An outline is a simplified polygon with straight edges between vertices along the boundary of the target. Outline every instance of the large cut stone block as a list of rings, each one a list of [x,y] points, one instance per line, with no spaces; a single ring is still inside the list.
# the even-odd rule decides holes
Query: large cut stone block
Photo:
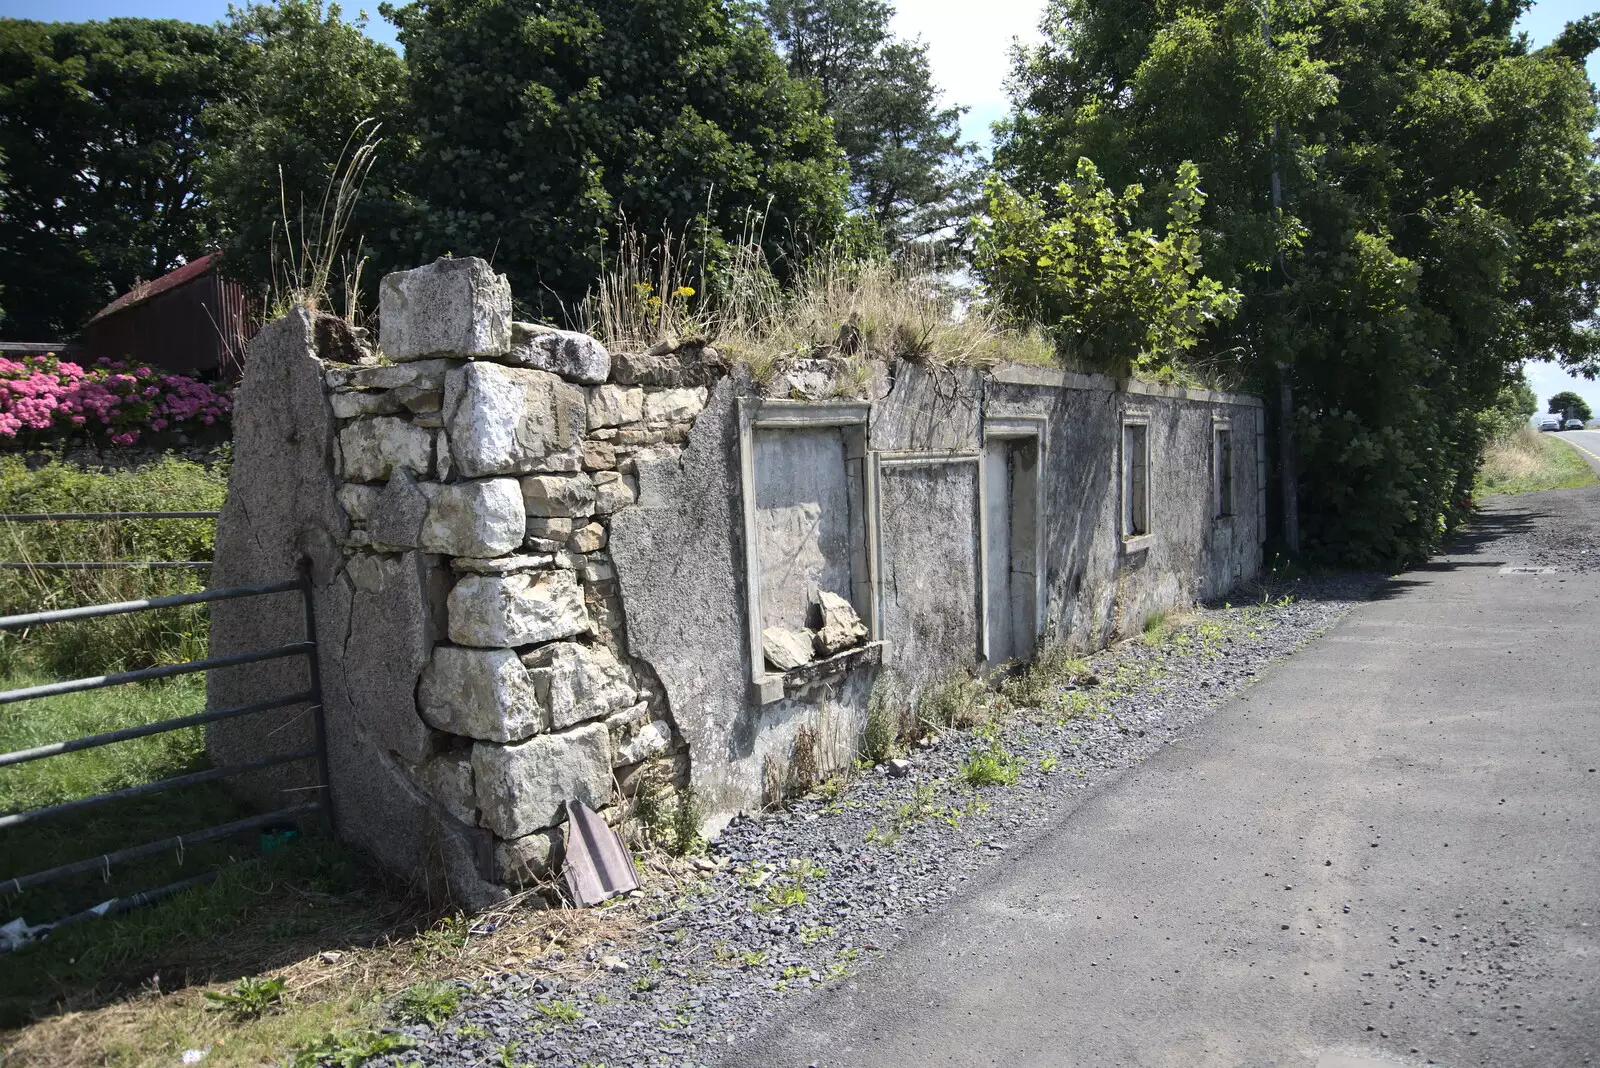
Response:
[[[612,779],[609,737],[604,724],[591,724],[557,734],[541,735],[518,745],[476,744],[473,750],[474,781],[483,823],[503,839],[517,839],[561,822],[566,800],[577,800],[595,810],[604,807],[610,798]]]
[[[538,475],[525,477],[520,480],[523,503],[528,516],[540,518],[582,518],[594,514],[596,502],[596,486],[588,475]]]
[[[422,487],[428,499],[427,515],[421,530],[421,547],[425,551],[460,557],[478,558],[499,556],[519,548],[525,534],[525,516],[521,489],[515,479],[500,478],[449,484],[428,483]]]
[[[641,388],[604,385],[589,391],[587,403],[587,425],[590,430],[627,424],[640,421],[643,417],[644,392]]]
[[[475,826],[477,821],[476,798],[473,787],[470,749],[444,753],[429,759],[417,772],[418,782],[429,796],[439,803],[457,820],[469,826]]]
[[[380,349],[392,360],[405,361],[440,355],[475,357],[499,357],[510,348],[511,291],[508,280],[476,256],[459,259],[442,258],[427,266],[384,276],[380,288]]]
[[[545,729],[547,720],[532,678],[515,653],[509,649],[478,649],[441,645],[434,648],[432,658],[422,677],[418,695],[421,714],[428,723],[450,733],[485,741],[520,742]]]
[[[404,468],[419,477],[426,477],[432,472],[434,448],[432,432],[395,417],[361,418],[345,426],[339,433],[339,445],[343,463],[343,477],[350,482],[385,482],[397,468]]]
[[[539,832],[509,841],[497,840],[495,846],[496,879],[505,886],[519,887],[531,885],[553,874],[562,854],[562,836],[559,830],[552,829]]]
[[[588,385],[600,385],[608,380],[611,369],[611,357],[605,348],[594,338],[586,334],[549,328],[515,321],[512,325],[512,343],[504,362],[554,373],[568,380]]]
[[[460,645],[491,648],[511,648],[567,638],[590,631],[591,625],[576,576],[570,571],[544,571],[531,573],[496,575],[463,575],[448,596],[448,627],[450,639]]]
[[[645,419],[652,422],[660,421],[681,422],[693,419],[705,406],[708,391],[702,387],[680,388],[648,391],[644,399],[643,412]]]
[[[539,697],[550,713],[552,726],[557,729],[587,720],[601,718],[638,700],[627,669],[606,646],[559,642],[527,653],[523,659]]]
[[[576,458],[586,419],[584,391],[549,372],[474,362],[446,375],[443,409],[453,462],[463,477],[524,473],[541,469],[545,457],[570,452]]]
[[[442,389],[446,372],[460,365],[459,361],[447,359],[433,359],[399,364],[385,364],[357,368],[349,374],[349,385],[355,388],[374,390],[387,390],[407,388],[438,391]]]

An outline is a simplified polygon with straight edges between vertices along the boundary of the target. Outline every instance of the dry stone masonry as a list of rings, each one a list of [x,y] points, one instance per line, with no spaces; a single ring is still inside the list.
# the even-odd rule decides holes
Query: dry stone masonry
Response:
[[[480,259],[444,260],[382,280],[378,351],[318,350],[317,316],[302,309],[265,328],[253,344],[238,404],[233,480],[218,535],[217,584],[281,580],[302,557],[313,561],[336,829],[397,872],[479,904],[546,875],[559,863],[564,802],[575,799],[620,823],[641,791],[694,790],[709,830],[802,784],[795,769],[825,772],[854,758],[873,685],[886,670],[911,694],[945,674],[1026,659],[1042,641],[1091,648],[1139,628],[1147,614],[1222,593],[1260,567],[1261,409],[1255,400],[1024,368],[950,368],[904,361],[854,368],[843,354],[799,354],[766,383],[694,339],[612,354],[590,336],[512,320],[509,285]],[[248,612],[222,601],[212,619],[218,654],[293,639],[298,608]],[[290,665],[250,665],[212,679],[210,704],[223,708],[305,684]],[[241,763],[273,732],[307,733],[306,717],[287,714],[253,727],[238,719],[211,726],[208,746]],[[251,778],[244,789],[265,804],[307,787],[309,768]],[[1150,530],[1125,530],[1130,464],[1138,463]],[[1216,477],[1217,455],[1231,458],[1230,478]]]

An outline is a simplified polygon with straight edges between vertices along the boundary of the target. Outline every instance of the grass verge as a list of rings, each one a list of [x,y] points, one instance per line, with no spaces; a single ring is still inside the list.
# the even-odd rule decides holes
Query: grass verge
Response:
[[[1555,489],[1578,488],[1594,484],[1598,481],[1588,461],[1581,453],[1554,434],[1542,433],[1531,428],[1524,428],[1508,437],[1493,441],[1486,450],[1483,464],[1476,480],[1475,495],[1481,497],[1518,494]]]

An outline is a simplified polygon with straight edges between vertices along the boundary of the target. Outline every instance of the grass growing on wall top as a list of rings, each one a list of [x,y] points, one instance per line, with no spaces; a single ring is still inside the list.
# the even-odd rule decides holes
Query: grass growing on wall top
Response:
[[[1509,436],[1492,441],[1488,447],[1475,484],[1475,494],[1480,497],[1517,494],[1554,489],[1577,488],[1594,484],[1598,481],[1587,459],[1573,447],[1555,435],[1524,427]]]
[[[1007,362],[1057,366],[1053,345],[1037,331],[1016,329],[963,295],[936,262],[915,260],[854,259],[833,251],[819,253],[787,287],[778,283],[756,241],[733,247],[724,265],[708,276],[693,265],[683,245],[669,238],[653,247],[635,233],[624,240],[617,258],[604,271],[597,288],[578,310],[579,325],[614,350],[642,349],[662,339],[706,338],[733,359],[749,364],[758,380],[767,381],[787,360],[838,355],[860,372],[860,382],[844,384],[865,386],[868,363],[896,358],[925,358],[944,364],[987,366]]]

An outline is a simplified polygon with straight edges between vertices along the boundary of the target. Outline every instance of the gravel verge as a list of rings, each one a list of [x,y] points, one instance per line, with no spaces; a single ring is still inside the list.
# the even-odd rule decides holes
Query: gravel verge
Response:
[[[1130,640],[1089,658],[1098,684],[1067,688],[1047,709],[1023,709],[994,729],[944,732],[932,747],[912,750],[910,774],[894,779],[883,769],[865,769],[774,812],[733,822],[702,858],[650,857],[641,866],[645,890],[607,906],[633,935],[589,946],[577,961],[556,944],[517,973],[490,975],[467,985],[460,1012],[439,1030],[407,1028],[417,1047],[384,1063],[440,1065],[686,1066],[712,1064],[736,1049],[739,1038],[786,1009],[786,1000],[870,968],[910,925],[923,922],[1005,851],[1024,848],[1045,823],[1065,819],[1089,791],[1144,760],[1247,686],[1269,665],[1323,632],[1380,584],[1378,575],[1336,575],[1282,584],[1256,604],[1200,608],[1158,646]],[[1017,773],[1014,785],[969,786],[961,771],[974,754],[997,753]]]
[[[1480,504],[1478,520],[1464,533],[1463,542],[1488,544],[1492,540],[1494,553],[1503,556],[1510,565],[1532,565],[1579,573],[1600,570],[1600,490],[1591,487],[1488,498]]]

